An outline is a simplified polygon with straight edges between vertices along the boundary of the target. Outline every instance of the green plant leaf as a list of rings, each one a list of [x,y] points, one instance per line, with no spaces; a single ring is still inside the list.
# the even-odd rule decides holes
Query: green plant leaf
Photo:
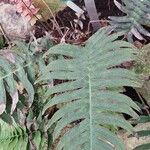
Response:
[[[131,42],[133,42],[133,35],[140,40],[142,40],[145,38],[141,35],[144,35],[148,37],[150,37],[150,35],[149,31],[144,28],[143,25],[149,27],[150,27],[150,23],[149,12],[150,14],[149,5],[149,1],[127,0],[122,0],[122,4],[120,3],[116,0],[114,0],[115,5],[123,12],[127,15],[125,16],[120,16],[122,17],[115,16],[111,16],[109,17],[111,26],[117,31],[125,31],[127,35],[128,40]]]
[[[13,150],[13,149],[17,150],[18,149],[22,149],[26,150],[28,141],[27,138],[28,137],[27,132],[25,129],[25,128],[18,126],[17,125],[13,123],[14,124],[10,125],[6,123],[0,119],[0,127],[1,125],[0,134],[1,132],[0,137],[0,149],[4,150],[8,149]],[[22,147],[23,146],[25,147]]]
[[[5,53],[7,52],[4,51],[3,51],[0,57],[0,69],[1,67],[0,74],[0,92],[1,96],[0,103],[0,114],[1,114],[5,111],[6,107],[6,103],[8,109],[10,106],[11,110],[10,112],[12,115],[17,106],[19,100],[19,96],[17,84],[21,84],[19,83],[20,81],[23,86],[23,87],[26,91],[28,96],[27,95],[26,101],[27,99],[26,103],[30,106],[29,107],[32,105],[34,97],[34,89],[31,83],[28,78],[26,72],[26,68],[30,65],[30,61],[27,65],[24,59],[18,55],[14,53],[10,53],[13,57],[14,59],[12,62],[11,58],[7,57],[6,57]],[[8,100],[8,93],[11,98],[12,99]],[[9,55],[9,53],[8,51],[7,54],[8,57]],[[3,54],[4,52],[4,56]]]
[[[133,72],[126,69],[117,68],[115,67],[124,62],[134,60],[136,52],[133,45],[123,41],[119,41],[115,40],[122,34],[116,34],[108,35],[109,28],[101,29],[87,41],[87,45],[85,47],[81,47],[67,44],[59,44],[51,48],[44,56],[55,55],[61,55],[69,57],[68,59],[58,59],[51,62],[45,67],[45,71],[39,78],[36,83],[51,79],[55,80],[56,79],[68,81],[54,86],[48,90],[45,97],[47,102],[43,109],[43,115],[48,108],[58,104],[63,104],[57,112],[52,117],[49,121],[46,127],[48,129],[52,127],[56,122],[53,135],[53,143],[61,136],[61,137],[56,147],[57,150],[75,150],[77,149],[96,150],[100,148],[104,150],[111,150],[115,148],[117,150],[124,150],[125,148],[120,139],[106,127],[111,126],[120,127],[132,133],[132,125],[122,117],[121,113],[127,114],[134,118],[138,118],[138,115],[132,109],[139,110],[139,107],[128,97],[118,92],[121,90],[109,90],[112,88],[118,89],[124,86],[130,86],[137,87],[141,86],[138,77]],[[62,136],[62,131],[73,122],[76,123],[67,131]],[[101,40],[97,40],[98,36],[102,37]],[[51,95],[55,95],[50,99]]]

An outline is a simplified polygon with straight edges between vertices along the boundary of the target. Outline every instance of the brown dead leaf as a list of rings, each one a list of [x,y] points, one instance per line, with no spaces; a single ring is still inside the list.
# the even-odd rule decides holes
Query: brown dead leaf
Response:
[[[10,97],[12,97],[12,101],[11,114],[13,113],[16,108],[16,106],[19,100],[18,91],[17,91]]]

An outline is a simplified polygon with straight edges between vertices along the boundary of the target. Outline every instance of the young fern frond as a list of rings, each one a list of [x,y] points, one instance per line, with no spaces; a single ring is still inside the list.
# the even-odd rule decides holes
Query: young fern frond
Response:
[[[123,118],[121,114],[124,113],[129,115],[134,118],[139,117],[134,110],[139,110],[139,107],[128,97],[120,93],[118,89],[124,86],[129,86],[136,87],[141,86],[135,73],[126,69],[114,67],[124,62],[134,60],[136,51],[131,43],[115,40],[123,33],[108,35],[109,28],[102,28],[88,40],[85,47],[76,46],[68,44],[59,44],[51,48],[44,56],[57,55],[67,56],[68,59],[58,59],[51,62],[47,65],[43,74],[36,82],[42,82],[49,79],[57,79],[67,81],[61,84],[56,85],[49,89],[46,94],[46,98],[47,102],[43,109],[43,115],[48,108],[58,104],[63,104],[57,112],[52,116],[47,125],[47,129],[53,126],[53,124],[57,123],[54,130],[53,137],[53,142],[61,136],[57,146],[56,150],[96,150],[100,149],[105,150],[124,150],[125,148],[121,141],[113,132],[109,130],[108,126],[120,127],[132,133],[132,127],[130,123]],[[62,135],[62,130],[71,123],[76,121],[75,125]],[[52,97],[52,99],[48,98]]]
[[[33,149],[33,147],[38,150],[46,150],[47,144],[46,138],[42,135],[44,134],[38,130],[31,133],[24,127],[26,126],[20,126],[14,123],[12,124],[14,125],[10,125],[4,122],[0,119],[0,149],[3,150],[9,149],[12,150],[21,150],[19,149],[25,150],[29,150]],[[31,146],[32,145],[34,146]]]
[[[117,17],[113,16],[109,17],[111,26],[112,26],[118,31],[126,31],[129,40],[132,40],[132,35],[133,35],[137,38],[141,40],[143,40],[144,39],[142,35],[144,35],[150,37],[150,33],[144,28],[143,27],[142,25],[149,27],[150,27],[150,1],[148,0],[122,0],[123,4],[121,4],[116,0],[114,0],[114,2],[119,9],[127,15],[122,17]]]
[[[12,149],[18,150],[22,149],[25,150],[27,149],[28,141],[28,135],[26,129],[20,126],[15,125],[15,126],[10,125],[4,122],[0,119],[0,146],[1,150]]]

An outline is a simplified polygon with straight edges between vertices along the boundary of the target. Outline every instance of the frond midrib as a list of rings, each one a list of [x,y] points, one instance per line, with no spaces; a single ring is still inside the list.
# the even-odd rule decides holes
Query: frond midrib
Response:
[[[90,69],[88,66],[88,72],[89,70],[88,77],[89,91],[89,115],[90,119],[89,117],[90,123],[90,150],[94,149],[93,148],[93,140],[92,142],[93,138],[93,130],[92,123],[93,125],[92,120],[92,93],[91,80]]]

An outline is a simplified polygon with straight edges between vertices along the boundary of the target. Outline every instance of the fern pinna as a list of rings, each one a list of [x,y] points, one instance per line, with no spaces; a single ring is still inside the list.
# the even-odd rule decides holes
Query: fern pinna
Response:
[[[43,75],[42,74],[36,82],[38,83],[46,81],[49,79],[65,80],[66,82],[54,86],[47,91],[45,98],[47,101],[43,109],[43,115],[47,109],[55,105],[62,104],[59,109],[48,122],[46,126],[47,129],[51,127],[55,124],[53,135],[53,144],[58,139],[60,139],[55,150],[99,150],[97,149],[106,150],[124,150],[125,148],[120,139],[111,131],[109,126],[120,127],[132,133],[132,127],[130,123],[123,118],[122,113],[127,114],[134,118],[138,117],[134,110],[139,110],[139,107],[128,97],[120,93],[121,87],[126,86],[138,87],[140,84],[136,74],[126,69],[114,67],[124,62],[134,60],[136,51],[133,45],[124,41],[116,40],[122,33],[108,35],[110,28],[102,28],[87,41],[85,47],[83,47],[67,44],[59,44],[51,48],[43,57],[48,57],[52,55],[66,56],[65,59],[58,57],[58,59],[51,62],[46,66]],[[62,131],[66,126],[73,123],[75,121],[75,125],[63,134]]]

